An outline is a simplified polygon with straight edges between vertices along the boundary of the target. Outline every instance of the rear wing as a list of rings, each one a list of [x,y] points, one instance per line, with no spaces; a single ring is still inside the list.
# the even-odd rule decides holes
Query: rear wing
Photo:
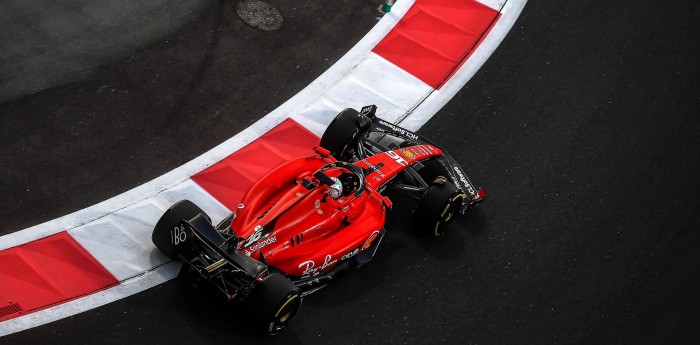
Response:
[[[219,267],[228,264],[245,272],[249,277],[256,279],[268,271],[267,266],[260,262],[244,254],[239,250],[235,248],[224,250],[227,245],[225,238],[217,231],[208,219],[200,214],[190,220],[181,222],[181,225],[188,229],[205,245],[215,253],[219,255],[221,259],[216,263]]]

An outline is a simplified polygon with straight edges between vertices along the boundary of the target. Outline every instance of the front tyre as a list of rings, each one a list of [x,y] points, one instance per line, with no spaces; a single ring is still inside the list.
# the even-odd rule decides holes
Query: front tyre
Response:
[[[414,212],[417,222],[418,228],[420,233],[433,236],[439,236],[448,229],[449,225],[454,221],[464,200],[466,195],[453,184],[443,177],[438,177],[431,185],[420,200],[417,207]]]
[[[441,177],[454,184],[454,182],[449,177],[447,168],[436,158],[432,158],[421,162],[424,167],[418,170],[418,174],[428,183],[430,183]]]
[[[332,156],[338,160],[347,160],[349,151],[354,147],[370,122],[370,120],[354,109],[349,108],[340,112],[329,125],[324,132],[320,141],[320,146],[330,151]]]
[[[263,333],[274,335],[286,327],[296,315],[302,303],[302,298],[300,290],[289,279],[278,273],[272,273],[267,276],[257,285],[253,289],[250,295],[244,300],[253,318],[254,327]]]

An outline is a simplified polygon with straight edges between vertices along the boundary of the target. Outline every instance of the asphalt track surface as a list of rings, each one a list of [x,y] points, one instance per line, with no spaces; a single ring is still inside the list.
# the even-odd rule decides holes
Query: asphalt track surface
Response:
[[[395,344],[697,344],[700,340],[700,132],[700,45],[699,6],[691,0],[672,3],[590,1],[568,2],[531,0],[501,46],[460,93],[420,131],[439,140],[489,194],[489,200],[473,213],[457,221],[453,231],[434,241],[410,234],[410,213],[394,213],[391,230],[374,260],[357,271],[341,275],[332,285],[305,299],[301,312],[291,327],[277,337],[256,337],[237,325],[232,308],[214,306],[207,298],[191,293],[184,282],[172,281],[118,302],[53,323],[1,338],[2,344],[172,344],[176,343]],[[276,4],[288,16],[284,31],[270,34],[247,29],[231,13],[231,2],[213,3],[175,33],[126,58],[105,66],[80,81],[0,105],[3,126],[0,152],[3,180],[0,209],[4,234],[80,209],[156,177],[216,145],[293,95],[351,47],[374,24],[372,2],[346,2],[337,14],[315,10],[295,12]]]

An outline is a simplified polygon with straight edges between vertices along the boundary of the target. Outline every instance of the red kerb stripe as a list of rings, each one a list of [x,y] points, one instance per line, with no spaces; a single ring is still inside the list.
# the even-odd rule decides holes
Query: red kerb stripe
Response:
[[[499,12],[474,0],[417,0],[414,4],[389,34],[377,44],[373,51],[384,58],[436,89],[440,88],[478,45],[481,39],[498,17]]]
[[[66,232],[62,232],[33,242],[0,251],[0,307],[3,307],[4,315],[0,315],[0,321],[16,317],[23,314],[44,308],[100,290],[118,283],[119,282]]]
[[[250,187],[257,180],[275,167],[293,158],[313,154],[312,147],[319,145],[320,138],[290,118],[240,150],[232,154],[221,161],[192,177],[194,181],[220,202],[231,210],[235,210],[243,195]]]

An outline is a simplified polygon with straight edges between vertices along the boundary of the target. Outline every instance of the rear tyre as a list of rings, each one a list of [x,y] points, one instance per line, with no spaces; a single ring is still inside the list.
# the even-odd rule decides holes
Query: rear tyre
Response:
[[[253,325],[259,332],[275,335],[289,324],[295,316],[301,305],[302,301],[302,297],[299,288],[292,283],[289,279],[278,273],[272,273],[267,276],[255,287],[250,295],[246,298],[244,302],[251,314]]]
[[[466,195],[453,184],[443,177],[438,177],[427,190],[419,202],[417,207],[414,212],[417,222],[419,233],[432,236],[439,236],[448,229],[449,225],[453,222],[456,217]]]
[[[178,259],[178,250],[184,246],[187,240],[191,235],[178,228],[182,220],[189,220],[201,213],[211,221],[209,216],[195,204],[188,200],[181,200],[170,207],[161,217],[154,228],[152,235],[152,241],[158,249],[172,259]]]
[[[340,112],[324,131],[320,141],[320,146],[330,151],[332,156],[338,160],[347,160],[348,156],[348,151],[354,147],[363,131],[360,124],[360,119],[364,116],[354,109],[349,108]]]

